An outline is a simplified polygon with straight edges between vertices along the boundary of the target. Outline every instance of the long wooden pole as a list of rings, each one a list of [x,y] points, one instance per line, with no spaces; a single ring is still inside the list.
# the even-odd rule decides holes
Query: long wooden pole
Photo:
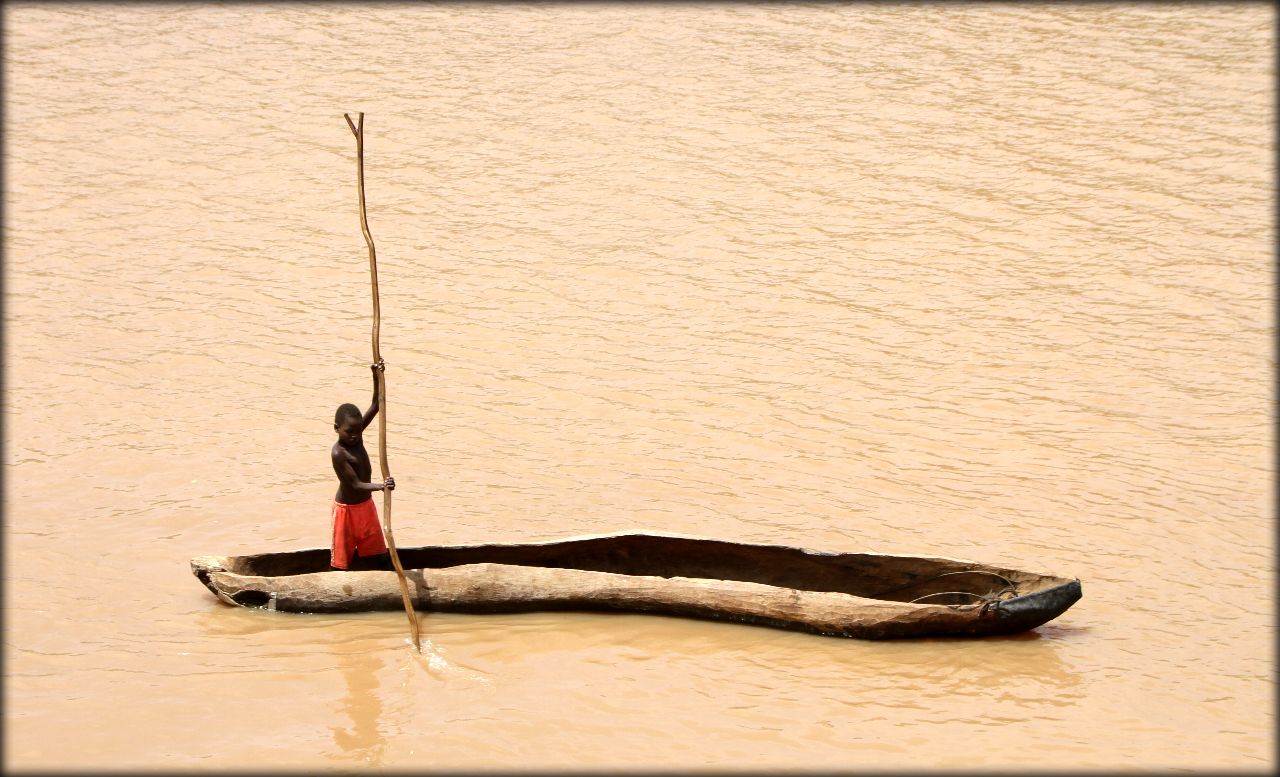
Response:
[[[353,123],[348,114],[343,115],[356,139],[359,204],[361,229],[368,248],[372,288],[373,311],[372,346],[373,361],[376,365],[381,362],[379,342],[380,326],[380,315],[375,246],[368,226],[365,203],[363,156],[363,112],[360,112],[357,124]],[[398,556],[392,532],[391,519],[392,490],[384,489],[382,493],[384,502],[383,515],[384,531],[390,557],[398,577],[404,605],[410,622],[415,649],[421,652],[420,627],[411,599],[406,578]],[[386,443],[386,401],[385,374],[383,370],[377,370],[380,420],[379,427],[379,461],[383,481],[390,477]]]

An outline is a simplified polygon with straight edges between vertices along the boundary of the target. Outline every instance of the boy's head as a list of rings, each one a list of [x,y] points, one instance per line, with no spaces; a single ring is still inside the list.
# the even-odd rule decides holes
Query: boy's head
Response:
[[[344,403],[336,410],[334,428],[338,435],[341,443],[348,444],[359,441],[361,432],[361,426],[363,419],[361,412],[356,405],[349,403]]]

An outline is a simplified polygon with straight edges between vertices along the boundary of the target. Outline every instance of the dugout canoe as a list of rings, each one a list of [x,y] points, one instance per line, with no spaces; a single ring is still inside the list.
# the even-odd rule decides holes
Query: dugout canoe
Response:
[[[397,549],[416,610],[441,612],[500,613],[554,610],[626,611],[734,621],[836,636],[873,639],[952,635],[983,636],[1023,632],[1057,618],[1082,596],[1080,580],[954,559],[853,552],[827,552],[789,546],[732,542],[683,535],[628,532],[544,542],[411,547]],[[304,613],[338,613],[402,609],[403,601],[394,571],[330,571],[328,548],[235,556],[202,556],[191,559],[192,573],[220,600],[231,605]]]

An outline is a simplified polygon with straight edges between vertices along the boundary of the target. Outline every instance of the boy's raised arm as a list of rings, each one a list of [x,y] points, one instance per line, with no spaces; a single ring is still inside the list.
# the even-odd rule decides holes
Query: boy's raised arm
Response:
[[[367,427],[372,421],[379,411],[379,394],[378,389],[379,373],[385,371],[385,365],[382,359],[376,363],[370,365],[373,377],[373,395],[371,403],[368,409],[363,416],[361,430]]]

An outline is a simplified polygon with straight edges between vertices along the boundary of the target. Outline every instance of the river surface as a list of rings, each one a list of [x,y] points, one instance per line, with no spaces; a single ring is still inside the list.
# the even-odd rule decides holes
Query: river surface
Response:
[[[644,5],[4,4],[4,753],[8,768],[329,769],[1228,769],[1274,768],[1275,14],[1267,4]],[[365,111],[368,218],[378,251],[395,537],[399,544],[537,541],[632,528],[835,550],[947,556],[1080,578],[1084,598],[1051,624],[1009,639],[873,642],[641,614],[422,615],[425,653],[411,651],[405,614],[291,615],[223,606],[190,575],[190,557],[328,546],[333,409],[370,400],[370,279],[356,202],[355,144],[342,113]]]

